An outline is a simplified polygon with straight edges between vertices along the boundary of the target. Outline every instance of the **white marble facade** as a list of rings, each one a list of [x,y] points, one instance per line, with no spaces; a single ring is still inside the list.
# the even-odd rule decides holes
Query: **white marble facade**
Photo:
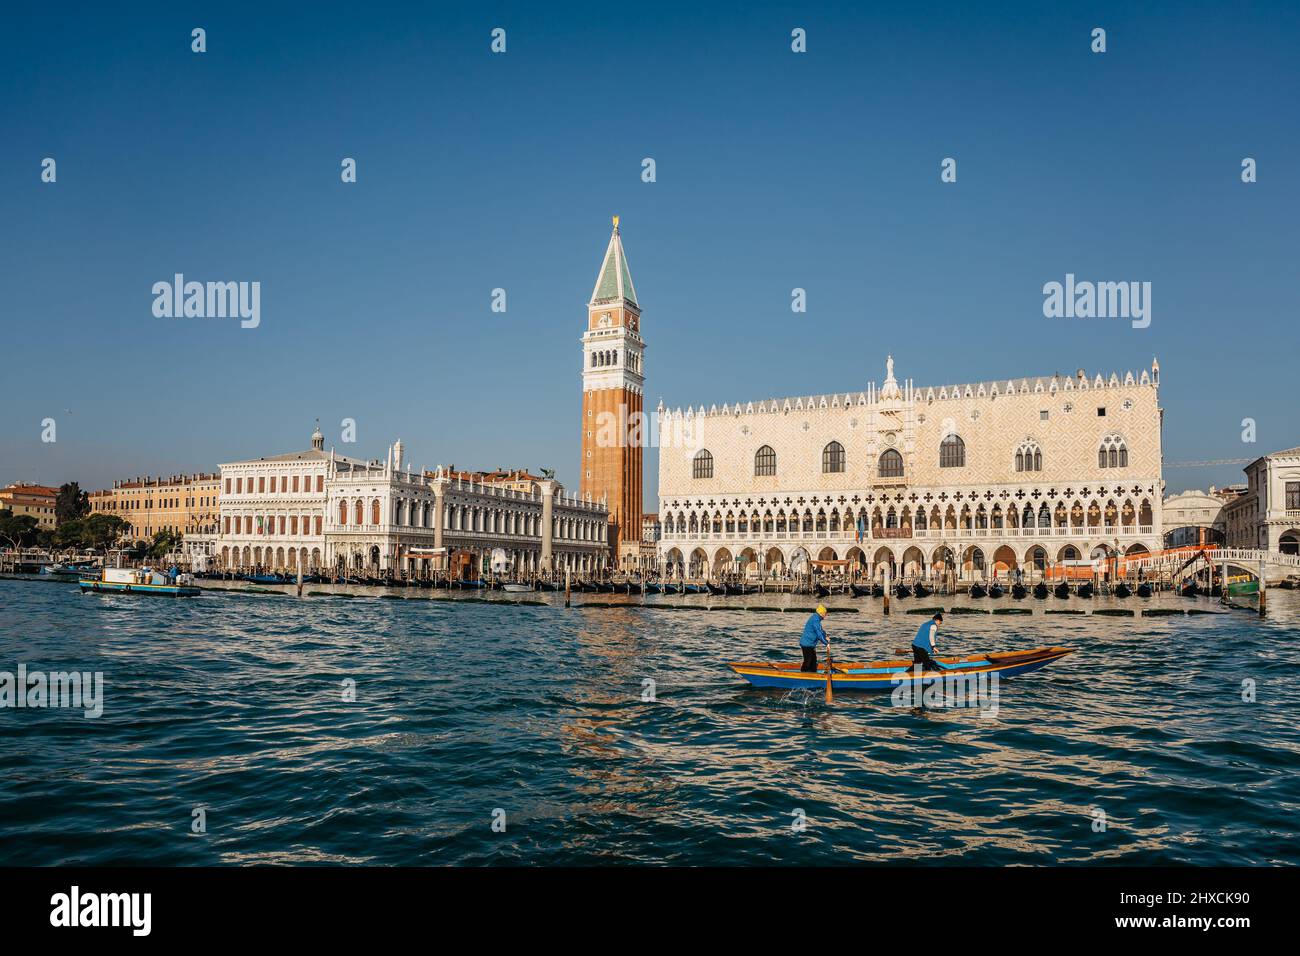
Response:
[[[1162,476],[1158,362],[1139,373],[1060,376],[921,388],[895,378],[890,358],[885,381],[852,393],[660,411],[660,562],[666,569],[693,574],[784,572],[805,559],[849,560],[855,573],[909,578],[954,569],[969,579],[1111,554],[1153,552],[1161,547]]]

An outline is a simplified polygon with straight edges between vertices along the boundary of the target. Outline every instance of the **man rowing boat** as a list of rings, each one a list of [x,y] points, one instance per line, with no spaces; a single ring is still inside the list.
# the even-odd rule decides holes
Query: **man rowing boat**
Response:
[[[936,612],[932,619],[922,624],[918,630],[912,642],[912,648],[915,664],[920,664],[923,670],[941,670],[940,665],[934,660],[932,656],[936,649],[936,638],[938,629],[943,619],[942,612]]]
[[[825,644],[829,649],[829,639],[825,632],[822,621],[828,612],[824,605],[819,605],[805,624],[800,640],[803,657],[801,672],[814,672],[818,671],[817,650],[818,644]]]

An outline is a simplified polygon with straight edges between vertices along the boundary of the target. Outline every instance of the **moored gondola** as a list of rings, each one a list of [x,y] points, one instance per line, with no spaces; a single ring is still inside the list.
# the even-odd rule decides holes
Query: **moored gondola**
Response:
[[[992,599],[1000,598],[1005,593],[1001,585],[995,582],[988,589],[988,597]]]
[[[1070,589],[1068,583],[1063,581],[1053,589],[1054,596],[1059,599],[1065,599],[1070,597]]]
[[[974,582],[970,587],[969,596],[973,598],[982,598],[986,596],[988,592],[984,585],[978,582]]]
[[[894,588],[895,597],[904,598],[910,597],[912,593],[910,587],[904,583],[899,583]]]
[[[1128,585],[1124,582],[1120,581],[1116,585],[1112,593],[1117,598],[1126,598],[1131,596],[1132,592]]]
[[[815,584],[813,587],[812,592],[816,597],[821,598],[829,596],[831,592],[827,588],[819,584]]]
[[[1024,599],[1027,595],[1027,589],[1023,584],[1017,583],[1013,583],[1011,590],[1011,597],[1017,600]]]
[[[1179,592],[1182,597],[1196,597],[1200,591],[1196,583],[1192,580],[1188,580],[1180,587]]]
[[[1153,591],[1152,585],[1146,581],[1138,584],[1136,591],[1137,596],[1141,598],[1151,598]]]
[[[858,597],[867,597],[871,595],[873,589],[869,586],[861,586],[854,584],[850,584],[849,588],[853,596]]]
[[[1045,599],[1049,596],[1050,590],[1046,584],[1040,581],[1034,585],[1032,593],[1035,599]]]
[[[663,595],[675,595],[681,593],[681,587],[678,585],[670,583],[665,583],[661,585]]]
[[[913,597],[920,598],[927,597],[932,593],[930,589],[920,582],[916,582],[912,588]]]
[[[1076,593],[1079,598],[1091,598],[1093,595],[1093,586],[1091,582],[1083,582],[1077,586]]]

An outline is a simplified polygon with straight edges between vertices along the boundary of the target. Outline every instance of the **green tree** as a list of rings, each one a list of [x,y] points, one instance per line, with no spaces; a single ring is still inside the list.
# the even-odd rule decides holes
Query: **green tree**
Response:
[[[180,534],[166,530],[161,530],[155,534],[152,542],[148,547],[148,554],[155,559],[160,559],[178,548],[182,539]]]
[[[105,551],[113,546],[130,528],[129,522],[117,516],[100,513],[91,515],[80,522],[80,546],[90,550]]]
[[[14,516],[12,509],[2,509],[0,513],[0,544],[13,549],[31,546],[37,540],[38,532],[38,523],[35,517],[28,515]]]
[[[62,485],[57,494],[55,507],[56,521],[60,524],[83,517],[89,513],[90,509],[87,493],[81,490],[77,482],[70,482]]]

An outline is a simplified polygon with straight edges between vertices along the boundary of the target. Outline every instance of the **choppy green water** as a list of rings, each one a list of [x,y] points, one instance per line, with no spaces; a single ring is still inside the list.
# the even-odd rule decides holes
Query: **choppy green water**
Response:
[[[1300,862],[1297,837],[1300,601],[1295,592],[1270,591],[1271,615],[1263,622],[1247,613],[1161,618],[1044,615],[1045,608],[1152,607],[1143,601],[1023,601],[1033,616],[950,615],[944,651],[982,651],[1064,643],[1080,651],[1037,674],[1001,684],[997,715],[893,707],[887,697],[839,694],[830,708],[816,695],[752,690],[721,665],[726,659],[794,659],[803,615],[749,611],[542,607],[428,600],[429,591],[401,597],[306,598],[208,594],[193,600],[79,594],[75,586],[0,581],[0,671],[103,671],[105,712],[96,720],[68,710],[0,709],[0,839],[6,864],[144,864],[341,863],[402,864],[826,864],[867,862],[968,863],[1266,864]],[[880,614],[879,601],[835,599],[866,612],[830,615],[838,660],[876,658],[909,641],[920,617]],[[190,832],[196,807],[206,815],[206,834]],[[1163,606],[1215,608],[1169,596]],[[1256,702],[1243,702],[1243,681],[1254,682]],[[343,681],[355,680],[356,700],[344,701]],[[494,811],[504,811],[504,833],[493,830]],[[665,602],[705,606],[707,597]]]

